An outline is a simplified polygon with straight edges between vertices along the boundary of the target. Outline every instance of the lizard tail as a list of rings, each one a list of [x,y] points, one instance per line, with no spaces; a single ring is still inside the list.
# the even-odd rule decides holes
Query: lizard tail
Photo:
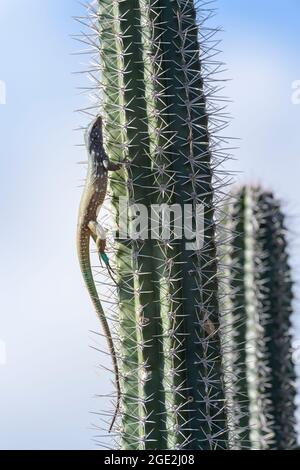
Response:
[[[120,410],[121,398],[121,388],[118,364],[116,353],[108,322],[105,316],[98,294],[94,280],[90,262],[89,251],[85,249],[89,242],[89,237],[80,236],[79,251],[80,265],[85,282],[99,319],[108,342],[109,349],[111,354],[113,366],[115,374],[115,378],[117,393],[117,401],[116,408],[109,431],[110,433],[112,430]]]
[[[120,410],[121,392],[119,374],[118,365],[116,359],[114,355],[114,366],[116,373],[117,398],[116,410],[115,411],[111,425],[109,429],[109,433],[111,433]],[[115,283],[117,287],[118,285],[113,275],[114,271],[111,267],[108,256],[105,252],[99,252],[100,258],[101,259],[102,259],[106,266],[109,274],[114,283]]]
[[[109,433],[111,433],[113,429],[115,423],[120,410],[121,397],[121,393],[120,382],[118,366],[117,361],[115,356],[113,360],[114,364],[115,374],[116,378],[117,398],[117,402],[116,407],[112,421],[109,429]]]
[[[121,393],[120,386],[119,378],[118,376],[117,383],[117,402],[115,412],[109,429],[109,433],[111,433],[113,429],[114,425],[120,410]]]
[[[116,280],[115,279],[113,274],[115,274],[115,273],[110,264],[109,259],[106,253],[104,252],[99,252],[100,258],[104,262],[106,266],[110,277],[116,286],[118,286],[118,284]]]

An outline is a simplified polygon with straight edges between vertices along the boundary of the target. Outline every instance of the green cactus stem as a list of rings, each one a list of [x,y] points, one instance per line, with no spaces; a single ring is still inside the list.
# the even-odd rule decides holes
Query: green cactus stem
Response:
[[[238,413],[235,420],[236,433],[239,437],[238,448],[249,448],[262,450],[271,449],[293,449],[296,444],[295,415],[295,372],[292,360],[291,321],[293,295],[292,291],[291,270],[289,266],[285,224],[280,204],[271,193],[265,192],[259,187],[244,187],[234,193],[229,219],[229,224],[234,235],[230,250],[229,272],[233,318],[234,340],[231,353],[232,363],[230,367],[237,370],[237,380],[233,385],[235,406],[233,412]]]
[[[212,450],[228,448],[228,431],[220,333],[218,262],[216,234],[217,204],[223,195],[214,190],[223,186],[217,169],[219,160],[224,159],[219,140],[211,135],[224,127],[224,113],[214,104],[210,109],[204,86],[204,75],[208,84],[207,94],[213,96],[217,81],[208,81],[213,71],[218,72],[220,67],[214,60],[214,31],[203,26],[206,14],[210,14],[201,3],[197,10],[193,0],[98,0],[97,9],[93,11],[95,30],[99,44],[101,78],[97,82],[101,90],[101,109],[105,122],[105,147],[111,159],[128,161],[125,170],[111,177],[110,191],[115,220],[121,215],[129,218],[129,237],[125,240],[117,233],[115,251],[118,285],[119,363],[122,379],[122,414],[119,429],[121,449],[191,449]],[[134,231],[140,211],[147,211],[149,224],[137,237]],[[122,214],[118,213],[120,197],[128,198],[130,209]]]

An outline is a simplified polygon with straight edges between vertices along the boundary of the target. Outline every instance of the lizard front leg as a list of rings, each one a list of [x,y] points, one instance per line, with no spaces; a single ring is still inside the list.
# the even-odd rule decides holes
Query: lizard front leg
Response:
[[[127,163],[128,165],[128,160],[126,159],[122,161],[115,163],[110,160],[107,154],[105,154],[105,157],[103,161],[103,164],[106,170],[111,172],[115,171],[119,171],[124,165],[125,167]]]

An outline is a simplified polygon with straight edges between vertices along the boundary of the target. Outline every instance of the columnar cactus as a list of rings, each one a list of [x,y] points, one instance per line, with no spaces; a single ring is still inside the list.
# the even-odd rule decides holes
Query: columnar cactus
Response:
[[[119,425],[115,429],[121,449],[226,449],[228,445],[226,409],[223,380],[220,333],[216,230],[215,226],[217,198],[213,188],[218,185],[218,159],[224,157],[210,131],[223,128],[224,112],[219,113],[215,103],[210,109],[202,79],[207,78],[207,95],[213,95],[218,80],[209,82],[212,72],[218,72],[220,66],[214,60],[214,31],[201,27],[207,13],[200,4],[198,18],[193,0],[97,0],[88,10],[94,35],[86,35],[84,40],[94,47],[101,62],[89,72],[101,94],[101,102],[96,108],[104,117],[105,148],[111,159],[127,161],[126,169],[111,177],[110,186],[111,203],[117,221],[129,222],[129,236],[123,236],[123,224],[119,225],[114,247],[117,282],[118,355],[122,386],[122,411]],[[149,224],[136,234],[136,230],[144,213]],[[208,109],[212,110],[212,127],[209,128]],[[120,204],[120,198],[126,199],[130,206]],[[190,239],[195,231],[196,239]]]
[[[268,276],[266,284],[266,289],[268,293],[268,304],[266,305],[270,318],[266,325],[266,334],[269,339],[267,346],[269,361],[269,366],[272,372],[271,379],[271,391],[272,411],[274,418],[274,442],[273,449],[286,450],[294,449],[297,444],[296,419],[296,407],[295,403],[296,391],[296,374],[292,355],[291,318],[293,311],[293,284],[287,244],[287,232],[285,221],[280,202],[274,198],[273,193],[265,193],[260,196],[259,204],[260,210],[265,213],[263,229],[265,233],[262,238],[263,248],[266,255],[265,262]]]
[[[232,322],[231,326],[232,330],[233,345],[228,355],[231,368],[237,370],[237,380],[231,384],[234,391],[231,396],[234,403],[236,448],[273,449],[294,449],[297,438],[295,424],[295,372],[292,359],[291,328],[292,301],[293,299],[291,273],[288,257],[286,236],[287,232],[280,204],[270,192],[264,192],[260,187],[244,187],[234,193],[228,216],[230,228],[234,235],[230,250],[228,271],[231,293]]]

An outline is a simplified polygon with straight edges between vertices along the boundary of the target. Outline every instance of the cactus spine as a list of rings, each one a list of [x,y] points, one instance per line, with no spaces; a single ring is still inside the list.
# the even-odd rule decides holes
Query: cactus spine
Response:
[[[231,298],[233,315],[234,345],[231,352],[232,368],[236,370],[238,379],[234,385],[233,399],[235,403],[234,412],[239,414],[235,422],[239,443],[236,448],[273,449],[293,449],[296,444],[295,415],[295,374],[292,358],[291,329],[292,299],[293,300],[291,273],[288,258],[286,237],[287,233],[280,204],[271,193],[265,192],[260,187],[244,187],[234,194],[229,219],[234,236],[230,251],[230,276]]]

